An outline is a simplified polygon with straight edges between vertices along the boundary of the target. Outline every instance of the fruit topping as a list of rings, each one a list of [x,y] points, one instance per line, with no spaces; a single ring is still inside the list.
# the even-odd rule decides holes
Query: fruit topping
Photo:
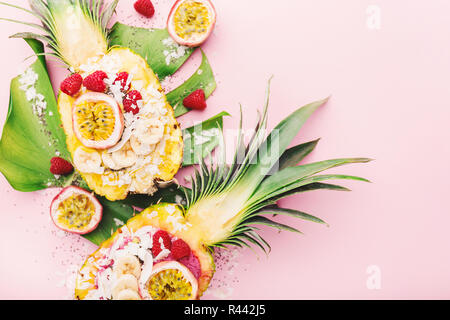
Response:
[[[63,189],[54,199],[51,204],[50,211],[51,217],[55,225],[59,228],[65,231],[80,234],[85,234],[94,230],[98,225],[102,217],[103,208],[99,201],[95,197],[94,195],[83,189],[74,186],[70,186]]]
[[[124,129],[124,121],[122,112],[117,102],[108,95],[100,93],[88,92],[75,101],[73,108],[73,129],[76,136],[81,143],[88,148],[101,149],[107,149],[117,144],[121,137]]]
[[[75,73],[65,79],[61,84],[60,88],[62,92],[70,96],[73,96],[78,93],[81,88],[83,81],[83,79],[81,75]]]
[[[131,146],[129,142],[126,142],[122,148],[114,152],[110,152],[106,151],[102,155],[103,164],[108,168],[114,170],[118,170],[132,166],[136,163],[137,157]]]
[[[50,172],[55,175],[66,175],[72,172],[74,168],[73,167],[71,163],[64,159],[60,157],[53,157],[50,161],[51,165],[50,168]]]
[[[142,101],[142,96],[140,92],[136,90],[131,90],[126,96],[123,100],[123,103],[125,112],[132,112],[135,116],[139,111],[138,101]]]
[[[207,107],[206,102],[205,94],[203,90],[199,89],[193,92],[183,100],[183,105],[187,108],[195,110],[203,110]]]
[[[128,81],[129,75],[127,72],[122,72],[118,73],[116,78],[113,83],[120,82],[121,86],[121,90],[124,91],[128,91],[129,87]]]
[[[153,118],[142,119],[137,123],[134,137],[135,136],[141,143],[150,145],[154,145],[161,141],[164,135],[164,124],[160,120]]]
[[[118,293],[117,300],[141,300],[140,296],[139,295],[136,291],[129,289],[125,289]]]
[[[170,250],[172,244],[170,236],[166,231],[162,230],[158,230],[153,236],[153,242],[152,253],[155,258],[160,254],[163,249],[165,249]]]
[[[84,79],[83,84],[87,89],[95,92],[99,92],[104,93],[106,90],[106,85],[104,81],[104,79],[108,78],[107,74],[103,71],[95,71],[95,72],[91,74]]]
[[[129,274],[133,276],[137,279],[140,277],[141,273],[141,266],[139,260],[136,256],[129,254],[125,254],[123,255],[119,255],[114,262],[113,268],[113,272],[115,275],[117,279],[118,279],[125,275]]]
[[[147,17],[147,18],[151,18],[154,15],[155,11],[154,7],[151,1],[149,0],[139,0],[135,2],[134,7],[137,12]]]
[[[172,244],[171,251],[172,257],[176,260],[189,256],[191,250],[187,243],[181,239],[176,239]]]
[[[135,293],[139,298],[139,295],[137,294],[138,290],[138,281],[136,277],[134,275],[130,274],[123,274],[125,275],[121,275],[121,277],[116,280],[114,285],[112,289],[112,295],[113,299],[118,300],[123,300],[123,298],[120,298],[121,291],[128,290]]]
[[[191,300],[196,299],[198,292],[198,282],[189,269],[177,261],[167,261],[158,263],[153,266],[153,270],[147,282],[140,286],[140,294],[145,298],[155,300]]]
[[[167,23],[167,28],[172,38],[179,44],[191,47],[195,47],[201,45],[209,36],[214,28],[216,20],[216,13],[213,4],[208,0],[178,0],[171,9]]]
[[[102,160],[101,155],[95,150],[89,149],[84,147],[80,147],[75,150],[73,157],[74,165],[76,169],[80,172],[85,173],[91,173],[102,174],[104,170],[101,166]]]

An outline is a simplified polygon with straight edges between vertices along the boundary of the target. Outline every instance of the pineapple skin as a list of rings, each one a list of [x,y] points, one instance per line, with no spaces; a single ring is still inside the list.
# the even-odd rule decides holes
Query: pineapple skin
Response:
[[[171,181],[181,166],[183,157],[183,141],[182,132],[179,124],[175,118],[173,109],[169,104],[164,96],[171,121],[168,125],[169,133],[174,140],[166,141],[165,151],[165,155],[161,157],[163,162],[158,166],[160,173],[154,177],[162,181]],[[127,48],[114,47],[105,54],[108,55],[118,55],[122,62],[122,67],[120,71],[129,71],[137,68],[136,78],[145,82],[144,87],[153,84],[161,92],[163,91],[157,77],[144,59]],[[76,138],[73,129],[72,108],[73,102],[77,99],[60,91],[58,95],[58,107],[66,137],[66,142],[68,149],[72,156],[77,148],[82,146],[81,142]],[[84,173],[80,173],[90,189],[99,195],[104,196],[111,201],[122,200],[126,198],[129,193],[129,185],[115,186],[109,185],[105,185],[101,179],[104,174]]]
[[[201,233],[185,219],[183,210],[180,206],[173,204],[161,203],[152,206],[146,209],[139,214],[132,218],[123,226],[117,230],[109,239],[102,243],[96,251],[88,257],[78,273],[75,289],[75,298],[79,300],[83,300],[91,290],[95,289],[95,279],[98,269],[94,263],[102,258],[101,250],[112,246],[124,227],[127,227],[132,233],[143,227],[148,226],[164,230],[173,236],[184,240],[190,247],[194,255],[198,258],[201,268],[201,274],[198,280],[198,294],[196,299],[199,299],[208,287],[215,271],[214,259],[211,250],[202,244]],[[80,276],[82,274],[90,275],[88,278]]]

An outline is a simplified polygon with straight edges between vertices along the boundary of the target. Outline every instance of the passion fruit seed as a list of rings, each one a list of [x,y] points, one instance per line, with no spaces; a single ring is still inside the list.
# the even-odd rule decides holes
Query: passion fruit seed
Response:
[[[180,270],[172,269],[167,269],[158,273],[151,278],[148,283],[148,291],[153,300],[189,300],[192,295],[192,286],[190,282],[186,280],[183,274]]]
[[[86,195],[80,194],[73,194],[59,204],[58,209],[59,214],[57,219],[59,224],[64,225],[70,228],[82,229],[89,225],[95,213],[95,206],[92,202]]]
[[[81,134],[84,139],[97,141],[106,140],[112,135],[115,125],[115,117],[113,108],[109,104],[102,102],[91,102],[85,101],[76,106],[77,122]]]
[[[193,35],[201,35],[205,34],[208,30],[207,28],[210,24],[209,13],[208,9],[203,3],[196,1],[186,1],[180,5],[177,9],[175,13],[174,19],[175,31],[179,37],[185,39],[189,39]]]

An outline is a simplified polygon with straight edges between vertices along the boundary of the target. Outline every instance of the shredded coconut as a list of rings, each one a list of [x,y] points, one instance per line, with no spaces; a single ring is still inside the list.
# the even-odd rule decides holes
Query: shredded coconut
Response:
[[[169,37],[161,41],[166,46],[167,50],[164,50],[163,53],[165,57],[165,61],[167,65],[170,65],[170,63],[182,57],[186,54],[188,47],[177,44],[173,39]]]

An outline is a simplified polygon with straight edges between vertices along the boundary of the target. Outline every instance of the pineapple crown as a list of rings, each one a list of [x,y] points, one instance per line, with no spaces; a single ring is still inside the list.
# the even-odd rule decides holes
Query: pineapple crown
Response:
[[[341,191],[350,191],[346,188],[335,184],[324,183],[325,180],[346,179],[369,182],[363,178],[349,175],[333,174],[320,175],[320,172],[335,167],[352,163],[364,163],[372,160],[367,158],[347,158],[328,160],[302,165],[296,165],[302,160],[316,147],[318,140],[307,142],[288,149],[289,145],[311,114],[329,100],[327,99],[315,102],[298,109],[282,121],[266,136],[267,121],[270,89],[269,81],[264,108],[250,140],[246,145],[242,128],[242,109],[236,148],[231,165],[226,165],[223,133],[214,160],[210,154],[209,160],[200,159],[199,166],[191,177],[192,188],[182,187],[186,198],[186,218],[197,224],[204,224],[200,229],[216,231],[208,233],[203,242],[211,248],[229,245],[250,247],[254,244],[266,252],[270,251],[270,246],[258,233],[257,225],[264,225],[287,231],[301,232],[293,227],[268,219],[266,215],[284,215],[319,223],[325,223],[323,220],[301,211],[278,207],[277,201],[291,195],[308,191],[323,189]]]
[[[30,38],[46,42],[52,52],[44,54],[56,57],[68,66],[77,68],[89,58],[106,52],[108,47],[108,32],[107,25],[114,13],[119,0],[113,0],[110,4],[106,5],[104,0],[29,0],[30,10],[8,3],[0,2],[0,4],[16,8],[26,12],[34,16],[40,20],[43,25],[4,18],[0,18],[2,20],[23,24],[37,29],[40,33],[28,32],[18,33],[11,36],[13,38]]]

